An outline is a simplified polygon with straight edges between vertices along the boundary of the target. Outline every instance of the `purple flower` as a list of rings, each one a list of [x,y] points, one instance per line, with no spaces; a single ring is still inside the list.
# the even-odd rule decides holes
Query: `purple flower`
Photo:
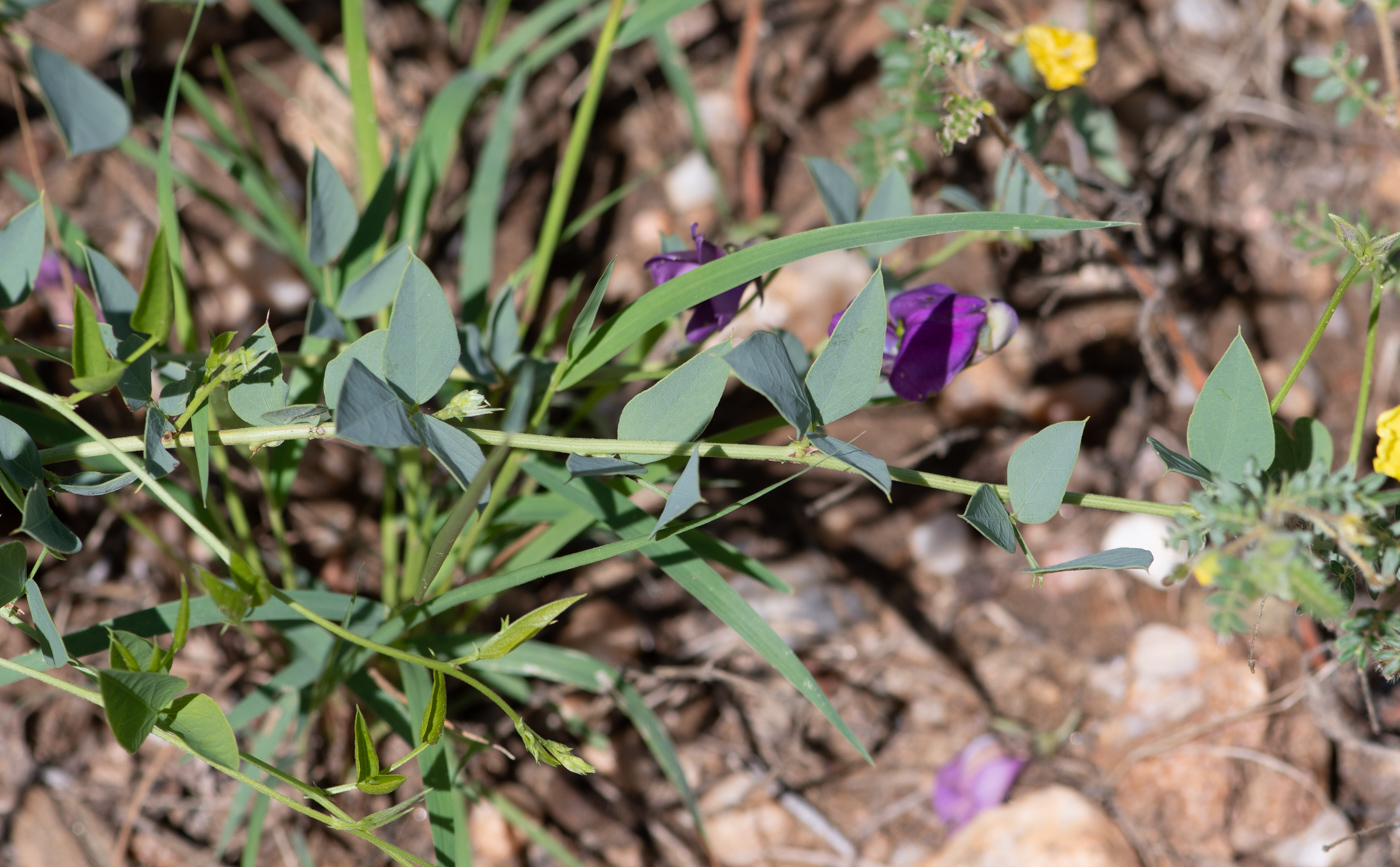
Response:
[[[955,831],[967,824],[979,813],[1001,803],[1027,761],[1006,752],[994,735],[984,734],[973,740],[947,765],[938,772],[932,796],[933,808],[943,822]]]
[[[33,288],[39,291],[62,287],[62,272],[60,262],[61,253],[51,250],[46,250],[42,255],[40,265],[33,284]],[[86,273],[72,264],[70,259],[69,265],[75,284],[84,288],[89,288],[87,277]]]
[[[921,401],[944,388],[959,371],[982,360],[1005,345],[1017,331],[1018,320],[1014,310],[1004,302],[963,295],[942,284],[933,284],[901,292],[889,301],[883,372],[895,394],[909,401]],[[829,332],[833,331],[842,314],[833,317]]]
[[[661,254],[648,259],[644,265],[650,270],[653,281],[658,285],[724,256],[725,252],[719,247],[707,241],[703,234],[698,234],[698,223],[691,226],[695,249]],[[699,343],[735,318],[744,292],[749,284],[745,283],[702,302],[695,306],[685,332],[686,339],[692,343]]]

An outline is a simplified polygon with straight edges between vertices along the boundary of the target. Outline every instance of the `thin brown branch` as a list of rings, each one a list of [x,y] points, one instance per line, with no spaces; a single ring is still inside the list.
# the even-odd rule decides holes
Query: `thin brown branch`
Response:
[[[757,219],[763,211],[763,192],[759,143],[754,134],[755,114],[750,94],[763,18],[762,11],[762,0],[747,0],[736,55],[732,88],[735,113],[741,133],[741,145],[740,180],[744,219],[750,221]]]

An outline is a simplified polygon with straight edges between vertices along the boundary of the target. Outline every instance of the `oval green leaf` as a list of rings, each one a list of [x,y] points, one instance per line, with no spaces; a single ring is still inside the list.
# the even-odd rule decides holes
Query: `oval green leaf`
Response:
[[[70,156],[107,149],[116,145],[125,137],[130,128],[131,116],[125,101],[90,72],[61,55],[35,44],[30,49],[31,68],[67,144]]]
[[[1226,352],[1207,379],[1195,404],[1188,423],[1187,438],[1190,457],[1216,474],[1237,483],[1243,481],[1246,462],[1252,458],[1256,470],[1263,472],[1273,463],[1275,447],[1272,414],[1262,380],[1251,354],[1242,337],[1237,333]]]
[[[729,366],[712,350],[697,355],[653,385],[630,400],[621,413],[618,425],[618,438],[626,440],[676,442],[689,442],[696,438],[710,422],[729,376]],[[640,464],[647,464],[662,460],[664,456],[627,454],[622,459]],[[716,349],[728,348],[727,342]]]
[[[878,268],[839,320],[824,351],[810,366],[805,382],[816,409],[820,424],[830,424],[864,406],[873,394],[881,372],[886,333],[887,307],[882,273]]]
[[[460,351],[454,318],[441,286],[426,265],[415,257],[411,261],[396,297],[385,344],[383,368],[386,379],[410,399],[421,404],[434,396],[457,364]]]
[[[1017,549],[1015,529],[1007,512],[994,487],[989,484],[981,484],[973,494],[964,512],[959,516],[990,541],[1008,553],[1015,553]]]
[[[175,699],[171,704],[162,727],[179,736],[199,756],[216,765],[235,770],[239,767],[239,751],[234,731],[219,705],[207,695],[197,693]]]
[[[1057,423],[1048,427],[1026,440],[1011,456],[1008,466],[1008,481],[1013,517],[1024,524],[1042,523],[1055,516],[1061,503],[1077,458],[1085,421]]]
[[[189,686],[184,679],[168,674],[100,669],[97,673],[108,722],[119,744],[130,753],[135,753],[154,727],[159,714],[171,701]]]
[[[317,148],[314,152],[307,180],[308,226],[307,255],[312,264],[321,267],[334,260],[344,249],[353,235],[358,219],[353,199],[344,182],[327,157]]]
[[[12,218],[0,232],[0,308],[12,307],[24,301],[29,295],[40,266],[44,243],[44,218],[40,203],[36,201],[22,210]]]

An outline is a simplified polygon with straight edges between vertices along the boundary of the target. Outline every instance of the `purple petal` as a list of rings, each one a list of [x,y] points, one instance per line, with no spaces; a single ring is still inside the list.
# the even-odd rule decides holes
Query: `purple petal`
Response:
[[[912,402],[922,401],[943,388],[969,363],[976,348],[979,333],[986,320],[985,303],[980,299],[949,292],[936,299],[927,298],[904,319],[905,333],[892,367],[889,384],[896,395]]]
[[[59,288],[63,286],[60,253],[52,250],[46,250],[42,255],[40,265],[34,280],[33,287],[36,291]],[[72,264],[69,259],[69,266],[75,285],[85,288],[89,288],[87,277],[84,271]]]
[[[953,831],[966,824],[980,812],[1003,802],[1014,781],[1025,764],[1025,760],[1007,753],[993,735],[987,734],[975,739],[937,774],[932,800],[935,811]]]
[[[694,261],[696,254],[690,250],[685,252],[663,254],[650,258],[644,263],[646,268],[650,271],[654,284],[659,285],[700,266]]]
[[[932,284],[904,291],[894,296],[888,302],[888,318],[895,323],[903,323],[920,312],[935,306],[947,297],[958,295],[951,288],[943,284]]]
[[[748,285],[746,283],[699,303],[692,310],[692,315],[686,327],[686,338],[689,342],[698,344],[733,320],[737,314],[744,292]]]

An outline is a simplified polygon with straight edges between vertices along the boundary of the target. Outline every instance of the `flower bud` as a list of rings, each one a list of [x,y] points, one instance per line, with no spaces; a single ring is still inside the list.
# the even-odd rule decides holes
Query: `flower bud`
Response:
[[[1004,302],[994,299],[988,301],[983,311],[986,319],[978,335],[976,351],[970,363],[975,364],[1001,349],[1009,342],[1018,330],[1019,322],[1017,315],[1012,307]]]

